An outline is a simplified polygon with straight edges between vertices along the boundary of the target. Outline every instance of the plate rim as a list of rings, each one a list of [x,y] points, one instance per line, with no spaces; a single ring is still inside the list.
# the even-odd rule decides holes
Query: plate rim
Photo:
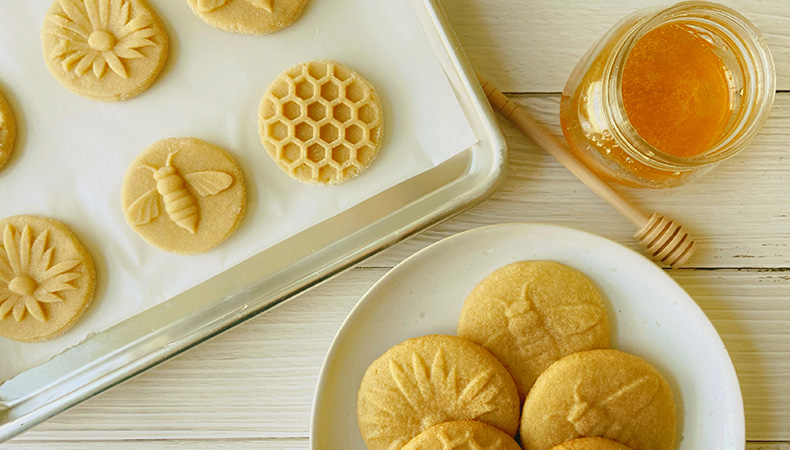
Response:
[[[316,441],[315,431],[318,427],[318,409],[319,399],[325,390],[329,372],[330,363],[338,350],[341,339],[347,334],[350,325],[368,304],[373,293],[392,276],[402,271],[404,266],[408,267],[412,262],[427,253],[434,251],[436,247],[449,245],[470,235],[494,232],[504,229],[523,228],[525,234],[539,229],[559,231],[565,233],[577,234],[617,249],[624,254],[648,262],[653,273],[658,273],[685,294],[683,302],[690,308],[692,312],[702,318],[701,322],[721,345],[715,350],[727,360],[726,372],[722,374],[730,384],[737,388],[733,391],[728,391],[736,409],[733,414],[735,420],[730,422],[733,437],[736,443],[734,448],[744,450],[746,442],[745,429],[745,414],[742,391],[732,359],[718,331],[700,306],[683,288],[680,284],[663,269],[641,254],[614,241],[590,232],[562,225],[532,222],[507,222],[478,227],[453,234],[429,245],[412,254],[388,270],[362,295],[343,321],[335,335],[324,357],[314,391],[309,424],[309,449],[314,450],[321,450]],[[680,446],[680,438],[675,445]]]

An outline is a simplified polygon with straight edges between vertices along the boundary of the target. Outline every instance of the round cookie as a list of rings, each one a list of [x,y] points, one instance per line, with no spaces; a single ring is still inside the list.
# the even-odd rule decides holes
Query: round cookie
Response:
[[[512,437],[517,432],[520,406],[517,390],[511,376],[496,358],[483,348],[465,339],[453,336],[431,335],[407,340],[391,348],[369,366],[362,380],[358,395],[357,412],[361,434],[370,450],[386,450],[402,447],[420,433],[439,423],[460,420],[477,420],[500,429]]]
[[[546,261],[525,261],[507,265],[491,273],[474,288],[464,303],[458,326],[458,335],[484,346],[498,358],[513,376],[523,400],[536,379],[551,363],[566,355],[579,351],[610,347],[610,332],[607,313],[603,300],[591,281],[580,272],[558,263]]]
[[[1,92],[0,95],[0,169],[3,168],[10,158],[13,152],[16,139],[16,121],[9,106]]]
[[[589,438],[581,438],[566,442],[551,449],[552,450],[631,450],[626,446],[617,442],[606,439],[595,437]]]
[[[167,252],[186,255],[206,252],[225,241],[238,227],[246,212],[246,188],[241,170],[231,155],[226,151],[216,146],[195,138],[172,138],[158,141],[146,149],[130,164],[124,179],[122,191],[122,203],[127,222],[143,239],[151,245]]]
[[[615,350],[590,350],[569,355],[552,364],[536,381],[524,404],[520,432],[522,445],[525,450],[548,450],[561,443],[579,437],[601,437],[619,442],[635,450],[674,450],[676,437],[676,409],[670,386],[660,373],[648,363],[638,357]]]
[[[66,226],[56,220],[33,216],[16,216],[0,220],[2,239],[0,247],[0,336],[23,342],[36,342],[52,339],[73,326],[92,302],[96,284],[96,275],[93,260],[80,242]]]
[[[263,145],[278,167],[293,178],[303,183],[330,185],[342,183],[356,176],[367,168],[377,155],[383,141],[383,114],[379,96],[371,85],[357,73],[342,64],[332,61],[313,61],[294,66],[283,73],[273,82],[263,96],[259,112],[259,129]]]
[[[477,421],[454,421],[436,425],[421,433],[409,442],[402,450],[522,450],[513,438],[496,428]]]
[[[221,30],[237,33],[263,35],[272,33],[287,27],[298,20],[308,0],[186,0],[195,14],[206,23]]]
[[[143,0],[55,0],[46,15],[41,33],[44,58],[54,77],[66,88],[82,96],[96,100],[107,101],[127,100],[140,94],[151,86],[163,68],[168,56],[168,37],[164,26],[154,10]]]

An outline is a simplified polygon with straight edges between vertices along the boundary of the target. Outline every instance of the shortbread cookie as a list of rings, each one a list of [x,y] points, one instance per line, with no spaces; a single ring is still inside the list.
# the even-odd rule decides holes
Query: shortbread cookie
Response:
[[[520,433],[524,450],[548,450],[561,443],[579,437],[601,437],[619,442],[635,450],[671,450],[675,449],[676,429],[676,409],[670,386],[660,373],[648,363],[638,357],[614,350],[590,350],[569,355],[552,364],[536,381],[524,404]]]
[[[420,433],[439,423],[460,420],[477,420],[500,429],[512,437],[517,432],[519,417],[519,400],[517,390],[511,376],[496,358],[483,348],[463,338],[440,335],[431,335],[407,340],[391,348],[369,366],[364,376],[359,390],[357,406],[358,422],[362,436],[370,450],[400,449]]]
[[[168,55],[168,37],[164,26],[157,15],[144,0],[55,0],[47,13],[42,30],[43,55],[51,72],[62,85],[81,96],[102,101],[116,101],[125,100],[139,95],[151,86],[163,68]]]
[[[178,254],[196,254],[206,252],[226,240],[238,227],[245,214],[246,206],[246,188],[241,170],[231,155],[221,148],[196,138],[172,138],[158,141],[143,151],[129,166],[123,183],[122,196],[123,209],[128,223],[147,243],[165,251]]]
[[[8,161],[13,153],[16,137],[16,124],[15,119],[7,102],[0,92],[0,169],[2,169]]]
[[[600,295],[591,281],[580,272],[558,263],[545,261],[526,261],[510,264],[491,273],[474,288],[464,303],[458,327],[458,334],[484,346],[498,358],[514,377],[522,401],[538,376],[552,363],[563,356],[579,351],[610,347],[610,331],[606,309]]]
[[[511,436],[496,428],[477,421],[454,421],[436,425],[419,434],[406,445],[402,450],[522,450]]]
[[[581,438],[566,442],[555,447],[551,450],[631,450],[630,448],[617,442],[606,439],[595,437],[589,438]]]
[[[73,326],[92,302],[96,284],[96,275],[93,260],[80,242],[65,225],[55,220],[33,216],[16,216],[0,220],[0,230],[2,237],[0,248],[0,336],[23,342],[36,342],[52,339]]]
[[[383,138],[383,119],[381,103],[375,90],[367,81],[354,71],[334,61],[313,61],[292,67],[278,77],[264,94],[259,110],[259,129],[264,147],[280,169],[297,180],[309,184],[339,184],[356,176],[367,168],[378,154]]]
[[[298,19],[308,0],[187,0],[189,5],[197,16],[209,25],[222,30],[235,33],[265,35],[278,31],[290,25]]]

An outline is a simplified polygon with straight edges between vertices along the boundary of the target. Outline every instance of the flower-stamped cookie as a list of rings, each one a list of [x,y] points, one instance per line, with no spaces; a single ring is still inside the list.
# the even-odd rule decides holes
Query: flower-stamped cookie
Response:
[[[221,30],[235,33],[265,35],[278,31],[290,25],[298,19],[308,0],[187,0],[188,4],[196,15],[206,23]]]
[[[73,326],[91,303],[94,295],[96,278],[93,260],[79,241],[66,226],[55,220],[33,216],[16,216],[0,220],[0,231],[2,238],[0,245],[0,336],[23,342],[36,342],[54,338]]]
[[[511,436],[496,428],[478,421],[454,421],[438,424],[419,434],[406,445],[402,450],[522,450]]]
[[[263,146],[279,168],[294,179],[307,184],[333,185],[345,182],[365,171],[376,157],[383,142],[383,116],[381,103],[378,95],[371,84],[351,69],[335,61],[313,61],[294,66],[281,74],[270,86],[263,96],[259,111],[259,130]]]
[[[130,164],[123,183],[122,194],[122,203],[127,222],[146,242],[162,250],[178,254],[196,254],[208,251],[227,239],[238,227],[246,212],[246,188],[241,170],[231,155],[224,149],[195,138],[173,138],[159,141],[147,148]]]
[[[635,356],[615,350],[590,350],[569,355],[557,361],[542,373],[530,391],[524,404],[520,430],[521,439],[524,450],[549,450],[566,441],[580,437],[600,437],[619,442],[634,450],[674,450],[676,438],[676,410],[672,391],[668,383],[660,373],[647,362]]]
[[[7,102],[0,92],[0,170],[3,168],[10,158],[13,152],[16,139],[16,122],[11,110]]]
[[[610,332],[606,308],[600,295],[590,280],[580,272],[558,263],[547,261],[524,261],[507,265],[491,273],[474,288],[464,303],[458,326],[458,335],[469,339],[485,347],[494,354],[513,375],[523,401],[536,378],[552,363],[565,355],[579,351],[610,347]]]
[[[45,18],[41,33],[44,58],[51,72],[60,83],[70,90],[82,96],[101,101],[116,101],[125,100],[139,95],[151,86],[163,68],[168,55],[168,37],[164,26],[157,15],[144,0],[55,0]]]
[[[440,335],[430,335],[407,340],[391,348],[369,366],[360,385],[357,406],[358,423],[362,436],[370,450],[387,450],[402,447],[420,433],[437,424],[449,421],[476,420],[498,428],[511,436],[517,432],[520,405],[517,389],[510,375],[497,359],[483,348],[463,338]]]

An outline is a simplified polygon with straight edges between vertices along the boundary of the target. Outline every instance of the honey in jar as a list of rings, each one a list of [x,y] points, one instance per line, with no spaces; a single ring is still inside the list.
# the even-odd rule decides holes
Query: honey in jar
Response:
[[[576,156],[603,176],[624,184],[639,187],[673,187],[694,178],[742,150],[754,137],[766,120],[772,105],[775,88],[775,75],[771,55],[760,34],[748,20],[728,8],[708,2],[685,2],[663,10],[640,11],[618,24],[581,59],[565,87],[561,105],[561,119],[564,134]]]

